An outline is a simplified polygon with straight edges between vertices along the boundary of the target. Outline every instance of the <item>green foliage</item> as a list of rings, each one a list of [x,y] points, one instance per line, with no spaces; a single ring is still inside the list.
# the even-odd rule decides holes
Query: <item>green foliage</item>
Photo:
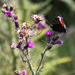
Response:
[[[11,4],[13,3],[15,7],[15,12],[17,16],[18,14],[20,21],[20,25],[21,23],[26,21],[27,22],[31,25],[32,22],[31,15],[35,13],[36,14],[40,13],[44,15],[46,18],[48,24],[51,25],[53,21],[54,18],[59,15],[63,16],[64,21],[68,28],[68,29],[72,27],[70,26],[74,26],[75,29],[75,20],[74,22],[75,18],[75,1],[73,0],[6,0],[6,2],[7,4],[7,2]],[[57,45],[52,48],[51,51],[48,51],[45,56],[47,57],[44,59],[46,62],[44,67],[43,72],[39,73],[42,75],[74,75],[75,73],[75,30],[73,33],[72,30],[72,29],[69,31],[69,29],[63,38],[62,38],[64,42],[63,45],[59,46]],[[8,21],[8,20],[0,11],[0,75],[13,75],[13,71],[14,69],[23,70],[25,67],[26,69],[26,64],[24,64],[21,60],[20,55],[22,53],[18,51],[20,50],[11,50],[10,46],[12,42],[16,42],[17,43],[16,36],[13,22]],[[45,47],[46,41],[45,31],[47,30],[43,30],[41,34],[40,32],[42,31],[39,31],[40,34],[39,34],[37,38],[36,35],[33,39],[33,40],[35,43],[36,44],[34,49],[31,53],[31,57],[33,61],[32,62],[33,65],[37,65],[40,59],[41,53],[41,51],[42,53]],[[1,10],[1,6],[5,1],[3,1],[2,4],[0,4],[0,8]],[[28,69],[28,74],[26,75],[30,75],[30,74]],[[34,66],[34,70],[36,67],[37,66]],[[69,32],[72,32],[70,35],[70,33]],[[68,37],[67,35],[68,33]]]

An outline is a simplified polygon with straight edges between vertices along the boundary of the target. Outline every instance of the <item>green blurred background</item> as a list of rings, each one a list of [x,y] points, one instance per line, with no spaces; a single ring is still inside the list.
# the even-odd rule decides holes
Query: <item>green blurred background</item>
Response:
[[[13,4],[15,8],[14,10],[16,15],[18,15],[19,19],[20,19],[20,23],[27,21],[30,25],[32,22],[31,14],[36,14],[40,13],[44,15],[47,21],[47,24],[50,25],[52,24],[54,18],[60,15],[62,16],[67,27],[67,33],[61,38],[64,42],[63,45],[59,46],[60,45],[55,45],[51,50],[47,52],[45,56],[46,56],[44,60],[46,61],[45,65],[41,73],[39,74],[44,75],[75,75],[75,0],[0,0],[0,10],[1,10],[3,4],[6,3]],[[14,75],[13,72],[13,71],[17,69],[18,70],[22,72],[23,68],[24,69],[28,70],[27,73],[27,75],[31,75],[29,71],[27,68],[25,63],[23,62],[22,61],[20,57],[21,57],[21,53],[18,49],[12,50],[11,51],[10,44],[11,46],[12,42],[17,43],[17,37],[15,31],[14,23],[2,13],[0,12],[0,75]],[[32,63],[34,67],[35,71],[36,69],[36,67],[40,59],[40,53],[43,52],[44,49],[46,44],[46,40],[45,29],[42,34],[34,37],[35,45],[36,43],[34,50],[32,50],[31,55]]]

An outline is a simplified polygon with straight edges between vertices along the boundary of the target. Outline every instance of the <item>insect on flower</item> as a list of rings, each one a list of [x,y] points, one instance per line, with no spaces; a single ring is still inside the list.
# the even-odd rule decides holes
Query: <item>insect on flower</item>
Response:
[[[65,32],[65,34],[67,29],[66,26],[63,21],[63,18],[60,16],[56,16],[58,17],[54,19],[53,23],[54,24],[50,26],[53,30],[61,33],[61,32]]]

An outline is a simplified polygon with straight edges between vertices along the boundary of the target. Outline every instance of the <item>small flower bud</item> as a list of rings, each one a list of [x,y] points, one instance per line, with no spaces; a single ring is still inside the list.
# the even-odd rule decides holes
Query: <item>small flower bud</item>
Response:
[[[10,11],[12,11],[14,7],[13,5],[10,5]]]
[[[58,40],[59,38],[63,36],[63,33],[59,33],[59,34],[54,36],[52,39],[54,41]]]
[[[59,39],[59,37],[60,36],[56,35],[54,36],[53,36],[52,40],[55,41]]]
[[[28,45],[25,45],[23,49],[23,50],[28,48]]]
[[[26,75],[27,73],[25,69],[22,71],[23,75]]]
[[[52,41],[51,44],[55,45],[56,43],[56,41]]]
[[[19,17],[14,15],[16,14],[12,14],[13,20],[17,20],[18,18]]]
[[[23,33],[20,33],[20,37],[18,38],[23,39]]]
[[[17,20],[18,18],[18,16],[14,16],[14,19]]]
[[[17,20],[15,20],[15,25],[17,29],[19,26],[19,24]]]
[[[17,44],[17,48],[21,48],[22,42],[20,42]]]
[[[47,51],[48,50],[52,48],[52,45],[51,45],[47,47]]]
[[[8,12],[9,9],[7,4],[4,4],[3,6]]]
[[[58,44],[61,45],[63,44],[63,41],[61,40],[59,40],[55,42]]]
[[[50,43],[51,39],[48,35],[47,38],[47,43]]]
[[[43,57],[44,53],[41,53],[41,57]]]

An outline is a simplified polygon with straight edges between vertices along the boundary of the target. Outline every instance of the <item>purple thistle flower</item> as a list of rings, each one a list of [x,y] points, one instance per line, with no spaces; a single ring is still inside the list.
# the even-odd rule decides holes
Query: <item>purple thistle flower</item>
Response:
[[[25,69],[22,71],[23,75],[26,75],[27,73]]]
[[[12,50],[13,49],[17,48],[17,44],[14,44],[14,42],[11,46]]]
[[[37,28],[39,29],[42,29],[44,27],[40,24],[39,23]]]
[[[34,23],[38,24],[40,20],[38,15],[32,15],[32,16]]]
[[[11,17],[12,15],[13,14],[9,11],[6,11],[5,14],[6,16]]]
[[[57,42],[56,40],[56,44],[62,45],[63,43],[63,41],[62,40],[58,40]]]
[[[46,35],[48,36],[52,36],[53,35],[53,31],[48,30],[47,32],[46,30]]]
[[[15,20],[15,25],[18,29],[19,25],[19,24],[17,20]]]
[[[33,45],[32,41],[29,41],[27,44],[27,45],[29,48],[33,48],[34,47],[34,43]]]

